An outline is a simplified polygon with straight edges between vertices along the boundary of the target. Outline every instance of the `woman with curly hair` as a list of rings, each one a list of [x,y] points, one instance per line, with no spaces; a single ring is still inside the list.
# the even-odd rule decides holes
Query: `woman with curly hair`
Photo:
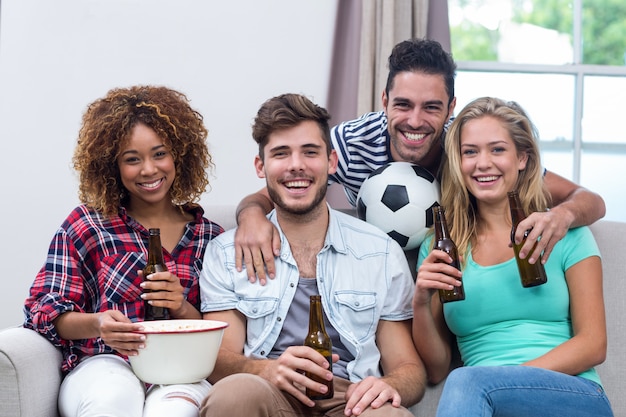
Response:
[[[202,116],[191,107],[186,95],[168,88],[152,86],[113,89],[87,107],[73,158],[74,168],[79,174],[79,197],[82,203],[71,212],[53,237],[45,264],[36,276],[25,304],[25,326],[40,333],[63,351],[62,371],[65,375],[59,394],[59,409],[62,416],[198,416],[197,404],[206,394],[211,386],[205,381],[193,384],[145,387],[133,373],[127,361],[128,356],[137,354],[143,346],[144,336],[135,332],[142,328],[145,302],[167,309],[171,318],[200,319],[198,279],[207,242],[223,232],[223,228],[203,217],[204,212],[197,202],[209,184],[207,171],[214,167],[206,143],[207,133]],[[165,262],[169,270],[144,277],[140,273],[147,261],[149,228],[160,228]]]

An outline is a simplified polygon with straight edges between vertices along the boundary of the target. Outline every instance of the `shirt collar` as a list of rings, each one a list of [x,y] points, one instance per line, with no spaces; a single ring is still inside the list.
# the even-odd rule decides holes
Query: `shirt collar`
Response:
[[[341,216],[347,216],[347,215],[331,208],[327,202],[327,207],[329,211],[329,223],[324,246],[320,252],[331,249],[339,253],[347,253],[347,248],[346,239],[345,235],[346,229],[342,228]],[[281,258],[285,260],[291,257],[291,252],[289,244],[278,222],[275,209],[268,214],[268,218],[277,228],[279,232],[281,240]]]
[[[183,210],[193,215],[194,219],[191,223],[202,223],[203,221],[202,219],[204,215],[204,209],[198,204],[191,203],[187,203],[182,206]],[[119,206],[118,210],[118,214],[124,223],[131,225],[136,222],[133,218],[129,216],[125,207]]]

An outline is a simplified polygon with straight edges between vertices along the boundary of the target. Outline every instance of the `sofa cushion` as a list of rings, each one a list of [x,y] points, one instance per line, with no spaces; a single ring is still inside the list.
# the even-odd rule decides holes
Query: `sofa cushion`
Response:
[[[590,227],[598,243],[601,252],[604,278],[603,286],[607,327],[608,344],[606,361],[601,365],[597,367],[601,380],[608,397],[612,404],[615,416],[626,416],[626,398],[623,393],[626,386],[626,355],[623,350],[626,343],[626,327],[621,323],[626,314],[626,299],[622,294],[625,275],[624,271],[623,254],[626,249],[626,222],[600,221],[595,223]]]
[[[61,378],[60,364],[61,360],[61,352],[43,337],[34,331],[20,327],[2,330],[0,340],[0,373],[2,377],[0,381],[0,404],[2,404],[2,416],[40,416],[53,417],[57,416],[57,399]],[[32,401],[33,397],[38,401]]]

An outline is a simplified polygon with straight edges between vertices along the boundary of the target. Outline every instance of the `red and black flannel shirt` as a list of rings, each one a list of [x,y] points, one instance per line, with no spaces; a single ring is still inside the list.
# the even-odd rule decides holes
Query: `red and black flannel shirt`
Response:
[[[137,272],[145,267],[148,248],[148,230],[125,213],[121,207],[118,216],[107,217],[81,204],[72,211],[56,233],[50,245],[45,264],[36,276],[25,304],[25,326],[40,333],[63,350],[62,371],[67,372],[77,365],[82,358],[102,353],[116,353],[99,338],[82,340],[64,340],[59,337],[53,321],[63,313],[71,311],[92,313],[115,309],[120,311],[132,321],[141,321],[144,316],[144,302],[140,297],[142,290],[138,285],[142,282]],[[199,309],[200,303],[198,282],[205,250],[209,241],[223,232],[223,228],[203,217],[204,212],[198,205],[185,209],[194,216],[194,221],[188,223],[181,239],[172,253],[164,252],[164,259],[170,272],[179,277],[188,301]]]

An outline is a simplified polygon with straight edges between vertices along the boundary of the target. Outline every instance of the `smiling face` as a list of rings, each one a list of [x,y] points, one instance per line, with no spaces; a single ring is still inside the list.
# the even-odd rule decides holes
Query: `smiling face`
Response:
[[[391,144],[391,154],[394,161],[402,161],[414,163],[429,169],[432,173],[436,173],[440,162],[442,153],[441,140],[445,124],[453,113],[455,102],[454,98],[449,106],[449,99],[443,76],[438,74],[428,74],[421,72],[413,72],[405,71],[397,74],[394,79],[393,86],[388,95],[383,92],[383,104],[388,120],[388,128]]]
[[[269,194],[278,209],[293,214],[307,214],[324,204],[327,187],[328,175],[335,172],[337,164],[337,157],[334,150],[329,154],[318,124],[313,121],[305,121],[293,127],[279,130],[270,134],[267,143],[264,147],[263,161],[259,155],[255,159],[255,163],[257,174],[260,178],[265,178]]]
[[[143,205],[152,205],[162,203],[171,204],[169,192],[175,177],[175,168],[174,159],[162,140],[154,130],[141,123],[133,127],[129,138],[122,148],[117,161],[122,183],[129,194],[130,206],[135,207]]]
[[[525,169],[527,158],[525,153],[519,154],[508,131],[498,119],[490,116],[484,116],[466,122],[461,129],[460,140],[461,164],[461,171],[465,185],[470,193],[475,196],[478,204],[485,203],[507,203],[507,192],[515,189],[520,169]]]

